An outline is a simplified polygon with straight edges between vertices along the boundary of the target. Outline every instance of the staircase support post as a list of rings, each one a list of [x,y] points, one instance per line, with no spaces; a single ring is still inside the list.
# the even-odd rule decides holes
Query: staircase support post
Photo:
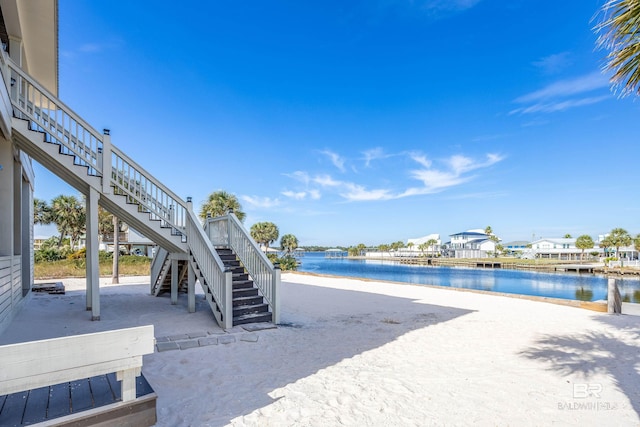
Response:
[[[196,310],[195,303],[195,272],[191,262],[187,261],[188,267],[188,291],[187,289],[188,297],[188,312],[193,314]]]
[[[233,302],[232,271],[228,268],[224,273],[224,293],[223,298],[224,302],[223,311],[223,329],[229,329],[233,327]]]
[[[272,297],[273,301],[272,312],[273,324],[280,324],[280,294],[281,272],[280,266],[277,262],[274,266],[273,281],[272,288],[273,286]]]
[[[102,194],[111,194],[111,186],[112,156],[112,146],[110,136],[106,131],[102,137],[103,144],[102,149]]]
[[[86,252],[87,310],[91,310],[92,314],[91,320],[100,320],[100,306],[99,283],[98,230],[98,204],[99,194],[97,190],[90,186],[86,201]]]
[[[179,271],[178,260],[172,254],[171,261],[171,304],[176,305],[178,301],[178,275]]]

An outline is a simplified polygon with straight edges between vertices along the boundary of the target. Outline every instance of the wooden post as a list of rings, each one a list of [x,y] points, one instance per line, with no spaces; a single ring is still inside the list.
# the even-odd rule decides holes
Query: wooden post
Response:
[[[188,312],[193,314],[196,310],[195,303],[195,272],[191,263],[191,262],[187,261],[188,267],[188,288],[187,292],[188,294]]]
[[[274,266],[272,297],[272,309],[273,323],[277,325],[280,321],[280,293],[281,273],[280,264],[276,263]]]
[[[178,301],[178,271],[179,267],[178,264],[178,260],[171,253],[171,304],[176,305]]]
[[[102,165],[102,194],[111,194],[112,160],[112,149],[110,137],[110,129],[103,129]]]
[[[99,280],[98,234],[98,202],[99,194],[97,190],[90,186],[86,201],[86,269],[87,291],[87,309],[92,311],[92,320],[100,320]]]
[[[113,226],[114,230],[113,237],[114,250],[113,255],[112,280],[112,284],[119,284],[119,221],[117,216],[113,215]]]
[[[607,312],[611,314],[620,314],[622,310],[621,309],[622,306],[621,297],[615,278],[609,278],[608,281]]]

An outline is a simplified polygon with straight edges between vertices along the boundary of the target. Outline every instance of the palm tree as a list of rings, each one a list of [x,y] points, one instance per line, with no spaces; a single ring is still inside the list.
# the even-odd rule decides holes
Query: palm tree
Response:
[[[599,247],[603,249],[604,251],[605,257],[608,257],[609,251],[608,249],[612,247],[613,247],[613,245],[609,236],[608,236],[599,242]]]
[[[270,222],[260,222],[252,225],[250,232],[252,238],[259,244],[264,245],[266,252],[268,249],[270,244],[278,239],[279,233],[278,227],[274,223]]]
[[[429,246],[428,242],[424,242],[420,244],[419,243],[418,248],[421,252],[423,257],[424,257],[424,253],[426,249],[427,250]]]
[[[410,252],[410,254],[413,254],[413,248],[415,245],[416,244],[412,242],[408,242],[407,245],[408,248]]]
[[[430,239],[425,243],[427,247],[431,249],[432,255],[433,258],[435,252],[434,247],[437,243],[437,240],[435,239]]]
[[[632,238],[626,230],[622,228],[614,228],[609,235],[608,238],[612,247],[615,247],[616,251],[616,258],[620,259],[619,258],[619,248],[625,246],[631,246]]]
[[[488,236],[491,236],[493,233],[492,227],[491,226],[487,226],[484,231]]]
[[[70,238],[70,247],[73,250],[80,236],[84,232],[86,225],[86,215],[84,205],[74,196],[59,195],[51,201],[51,216],[52,222],[56,224],[60,237],[59,246],[61,246],[63,239],[68,235]]]
[[[364,251],[365,251],[366,247],[366,245],[362,243],[361,243],[356,246],[356,247],[358,251],[358,256],[362,256]]]
[[[298,239],[292,234],[285,234],[287,235],[283,235],[280,241],[280,245],[283,250],[285,250],[288,255],[291,255],[293,252],[298,246]]]
[[[242,223],[247,215],[242,211],[242,207],[236,196],[221,190],[211,193],[201,207],[199,215],[202,220],[206,219],[208,214],[212,217],[217,217],[226,215],[229,211],[233,211],[236,216]]]
[[[596,25],[595,30],[598,35],[597,46],[608,51],[606,69],[613,72],[611,81],[615,88],[619,89],[622,97],[633,93],[640,94],[640,39],[638,35],[640,31],[640,8],[637,0],[608,0],[602,7],[600,11],[600,22]]]
[[[582,251],[580,261],[583,262],[584,251],[587,249],[590,249],[594,247],[594,242],[590,235],[580,235],[576,240],[575,246]]]
[[[44,225],[51,224],[52,220],[51,209],[46,201],[34,197],[33,202],[33,214],[34,224],[40,224]]]

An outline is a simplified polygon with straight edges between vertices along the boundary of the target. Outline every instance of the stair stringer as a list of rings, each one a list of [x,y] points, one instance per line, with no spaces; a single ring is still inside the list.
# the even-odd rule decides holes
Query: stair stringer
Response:
[[[140,205],[127,203],[127,197],[122,195],[106,194],[102,191],[102,177],[90,175],[87,166],[74,164],[74,156],[60,153],[60,145],[45,141],[46,134],[39,131],[30,130],[28,121],[21,119],[13,118],[13,139],[21,150],[40,163],[53,173],[83,194],[87,195],[91,186],[100,193],[99,204],[107,210],[160,246],[171,252],[186,253],[186,245],[182,240],[182,236],[175,234],[171,227],[161,227],[161,221],[150,219],[149,213],[140,210]]]

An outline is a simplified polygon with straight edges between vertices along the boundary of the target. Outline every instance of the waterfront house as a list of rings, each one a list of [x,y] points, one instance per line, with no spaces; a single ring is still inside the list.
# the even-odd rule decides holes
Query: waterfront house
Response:
[[[406,248],[401,248],[400,251],[403,256],[416,256],[420,255],[427,254],[432,256],[440,253],[440,248],[442,244],[441,239],[439,234],[435,233],[421,237],[417,238],[413,238],[408,239]],[[419,249],[420,245],[424,244],[431,241],[435,241],[437,243],[430,245],[423,251]]]
[[[486,234],[483,230],[475,229],[450,235],[451,240],[444,245],[446,256],[453,258],[485,258],[495,254],[497,242],[491,239],[491,235]]]
[[[532,242],[531,245],[531,249],[534,255],[538,258],[565,260],[579,260],[583,251],[575,246],[576,240],[575,238],[543,238]],[[598,250],[596,245],[596,250]]]

